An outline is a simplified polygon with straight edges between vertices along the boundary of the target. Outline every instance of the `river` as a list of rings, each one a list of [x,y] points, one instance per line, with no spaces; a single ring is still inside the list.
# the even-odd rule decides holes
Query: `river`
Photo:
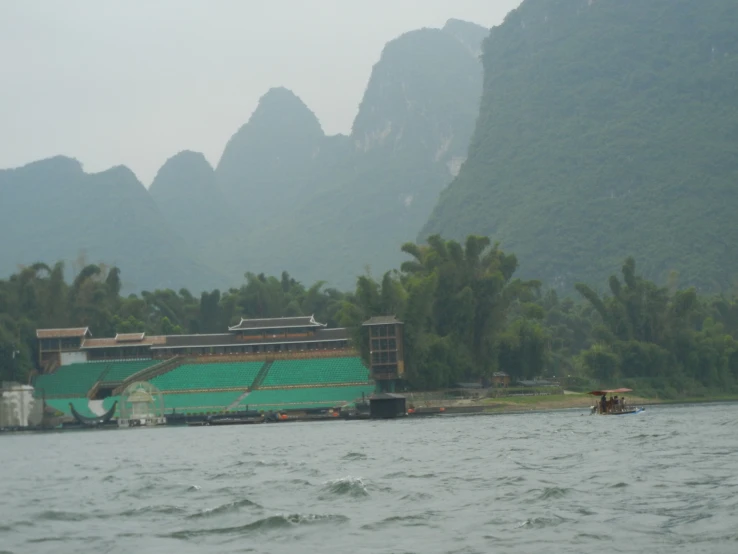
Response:
[[[616,417],[589,416],[580,411],[487,416],[455,416],[380,422],[357,421],[272,424],[205,428],[161,428],[0,436],[0,552],[5,553],[267,553],[590,553],[594,552],[733,553],[738,551],[738,404],[651,407],[640,415]]]

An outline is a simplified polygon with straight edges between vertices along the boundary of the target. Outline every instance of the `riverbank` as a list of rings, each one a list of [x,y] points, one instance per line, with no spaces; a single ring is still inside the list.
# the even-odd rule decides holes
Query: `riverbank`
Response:
[[[597,399],[588,394],[565,391],[564,394],[517,396],[490,398],[475,401],[463,400],[445,405],[451,411],[457,407],[476,407],[487,413],[508,413],[538,411],[549,411],[580,408],[586,409],[594,405]],[[669,399],[649,398],[630,395],[626,398],[630,406],[642,406],[676,404],[697,404],[723,402],[738,402],[738,395],[725,395],[712,397]]]

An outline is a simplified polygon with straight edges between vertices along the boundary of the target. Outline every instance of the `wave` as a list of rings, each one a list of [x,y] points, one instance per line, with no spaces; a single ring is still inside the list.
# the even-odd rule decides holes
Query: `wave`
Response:
[[[433,498],[432,494],[424,492],[414,492],[403,495],[400,500],[406,501],[410,500],[411,501],[428,500]]]
[[[387,474],[383,478],[392,479],[398,478],[419,479],[433,479],[437,477],[436,473],[417,474],[409,473],[402,471],[398,471]]]
[[[368,459],[367,455],[359,452],[349,452],[340,459],[348,461],[361,460],[366,460]]]
[[[245,507],[262,508],[260,505],[248,499],[244,498],[212,508],[206,509],[187,516],[188,519],[210,517],[219,515],[225,513],[235,512]]]
[[[561,498],[567,495],[571,490],[567,488],[547,487],[542,492],[538,498],[540,500],[544,500]]]
[[[122,516],[126,517],[131,516],[137,516],[153,514],[164,514],[169,515],[186,513],[185,509],[177,506],[167,505],[153,505],[149,506],[145,506],[127,510],[118,514],[112,514],[106,517],[117,517]]]
[[[280,514],[264,518],[239,526],[204,529],[193,529],[178,531],[165,535],[166,538],[188,539],[203,536],[236,534],[240,535],[258,532],[265,532],[273,530],[279,530],[296,526],[326,523],[342,523],[348,521],[348,517],[341,515],[292,514]]]
[[[338,496],[361,497],[369,496],[369,492],[361,477],[346,477],[337,479],[324,483],[322,497],[327,496]]]
[[[48,521],[65,521],[69,522],[82,521],[90,518],[90,515],[76,512],[71,512],[55,510],[47,510],[39,513],[36,519]]]
[[[376,530],[388,526],[400,525],[403,526],[427,526],[432,518],[435,514],[434,512],[424,512],[426,513],[400,516],[391,516],[377,522],[363,525],[360,529],[367,530]]]
[[[541,517],[534,518],[528,519],[519,524],[516,528],[523,528],[540,529],[544,528],[557,526],[569,520],[560,516],[556,516],[551,518]]]

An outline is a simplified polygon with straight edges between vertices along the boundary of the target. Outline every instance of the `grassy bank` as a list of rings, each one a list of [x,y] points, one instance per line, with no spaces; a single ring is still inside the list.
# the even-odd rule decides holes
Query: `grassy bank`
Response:
[[[567,393],[563,394],[531,396],[517,396],[483,399],[478,403],[484,406],[486,411],[499,412],[511,412],[548,410],[582,408],[586,409],[595,404],[597,399],[593,396],[582,393]],[[667,400],[656,398],[650,398],[635,396],[626,396],[628,404],[632,406],[640,405],[675,404],[686,404],[720,402],[738,401],[738,395],[723,395],[719,396],[694,398],[671,399]]]
[[[517,394],[506,396],[493,396],[481,398],[453,398],[443,391],[414,393],[408,393],[408,405],[417,408],[450,407],[482,407],[485,411],[501,413],[510,412],[541,411],[579,408],[585,410],[595,404],[600,398],[581,392],[566,391],[556,388],[549,394],[540,391],[536,394]],[[629,405],[689,404],[738,401],[738,394],[721,394],[679,397],[675,398],[659,398],[659,396],[626,394],[626,400]]]

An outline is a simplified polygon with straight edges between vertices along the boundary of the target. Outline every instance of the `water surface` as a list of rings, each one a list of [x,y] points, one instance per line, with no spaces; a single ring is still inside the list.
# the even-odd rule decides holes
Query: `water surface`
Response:
[[[637,552],[660,553],[738,553],[738,404],[650,408],[638,416],[598,417],[575,411],[539,414],[436,418],[385,422],[317,422],[205,428],[170,428],[72,432],[0,437],[0,553],[130,553],[374,553],[550,553]]]

